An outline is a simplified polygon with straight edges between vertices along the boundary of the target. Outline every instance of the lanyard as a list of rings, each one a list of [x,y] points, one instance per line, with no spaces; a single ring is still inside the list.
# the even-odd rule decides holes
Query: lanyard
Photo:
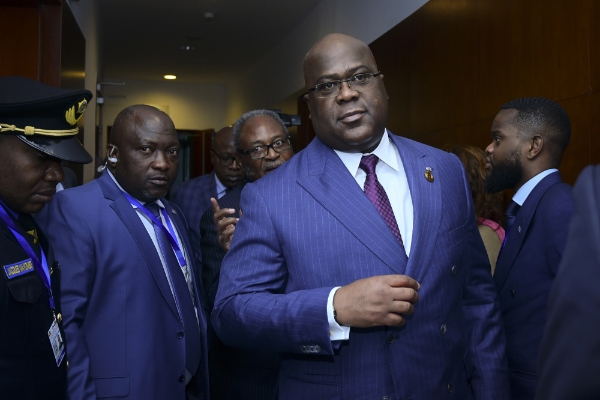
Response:
[[[10,217],[4,207],[0,205],[0,218],[5,223],[29,258],[31,258],[32,262],[36,271],[42,280],[48,291],[50,307],[54,313],[55,305],[50,280],[49,271],[46,258],[41,245],[40,247],[41,261],[25,238],[18,232],[18,229],[14,222]]]
[[[151,212],[138,201],[127,193],[123,191],[123,193],[128,200],[132,206],[135,206],[151,220],[153,224],[159,228],[167,237],[174,251],[181,268],[182,267],[185,267],[187,264],[178,243],[177,242],[175,233],[171,222],[167,212],[163,208],[159,207],[166,222],[168,226],[168,230],[164,226],[160,220]]]

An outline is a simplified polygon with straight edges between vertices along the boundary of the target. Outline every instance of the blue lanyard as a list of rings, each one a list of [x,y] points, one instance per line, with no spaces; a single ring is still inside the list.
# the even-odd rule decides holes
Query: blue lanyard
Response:
[[[48,291],[50,307],[54,313],[55,305],[50,280],[50,276],[46,258],[42,248],[40,245],[41,262],[30,245],[24,237],[18,232],[18,228],[8,214],[3,205],[0,205],[0,218],[5,223],[29,258],[31,258],[32,262],[36,271],[42,280]]]
[[[138,201],[127,193],[123,191],[123,193],[130,203],[131,205],[135,206],[151,220],[153,224],[159,228],[167,237],[174,251],[181,268],[182,267],[185,267],[187,264],[178,243],[177,242],[175,233],[171,222],[167,212],[162,208],[160,208],[162,214],[168,226],[168,231],[164,226],[160,220],[151,212]]]

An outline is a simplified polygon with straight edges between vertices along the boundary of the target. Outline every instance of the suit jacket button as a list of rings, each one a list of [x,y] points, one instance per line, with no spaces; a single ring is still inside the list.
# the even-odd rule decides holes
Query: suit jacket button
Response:
[[[62,321],[62,317],[61,313],[59,313],[56,315],[56,319],[58,323],[61,323]]]
[[[450,384],[448,384],[447,388],[448,392],[452,393],[453,391],[453,386],[450,382]]]
[[[385,396],[381,399],[384,400],[390,400],[390,397],[389,396]]]
[[[303,353],[307,353],[308,351],[308,346],[303,345],[302,347],[301,345],[301,350]]]
[[[456,273],[456,267],[454,264],[451,269],[452,276],[453,275],[457,274]]]
[[[314,351],[314,353],[320,353],[321,349],[319,345],[315,345],[313,349]]]
[[[184,332],[180,331],[178,332],[177,333],[177,338],[182,339],[184,336]]]
[[[69,369],[70,368],[70,364],[68,360],[66,362],[66,368]]]
[[[440,331],[442,335],[446,334],[447,330],[447,326],[444,324],[440,327]]]
[[[394,335],[390,335],[386,340],[387,345],[388,344],[392,344],[395,340],[395,339]]]
[[[180,375],[178,378],[178,382],[183,383],[185,381],[185,377],[184,375]]]
[[[515,290],[513,289],[511,289],[510,294],[512,298],[515,298],[516,297]]]

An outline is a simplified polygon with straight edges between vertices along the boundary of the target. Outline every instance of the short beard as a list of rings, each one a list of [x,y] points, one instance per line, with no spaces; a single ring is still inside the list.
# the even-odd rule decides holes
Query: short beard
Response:
[[[490,194],[501,192],[501,191],[514,188],[521,179],[523,174],[520,158],[520,149],[516,148],[506,160],[497,164],[494,164],[490,174],[486,177],[485,184],[485,191]]]

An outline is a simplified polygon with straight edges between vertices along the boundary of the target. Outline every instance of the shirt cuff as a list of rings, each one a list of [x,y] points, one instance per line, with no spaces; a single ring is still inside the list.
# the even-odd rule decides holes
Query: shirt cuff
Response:
[[[333,299],[336,292],[340,287],[334,287],[330,292],[327,303],[327,311],[329,326],[330,340],[332,341],[349,340],[350,327],[341,326],[335,321],[334,314]]]

